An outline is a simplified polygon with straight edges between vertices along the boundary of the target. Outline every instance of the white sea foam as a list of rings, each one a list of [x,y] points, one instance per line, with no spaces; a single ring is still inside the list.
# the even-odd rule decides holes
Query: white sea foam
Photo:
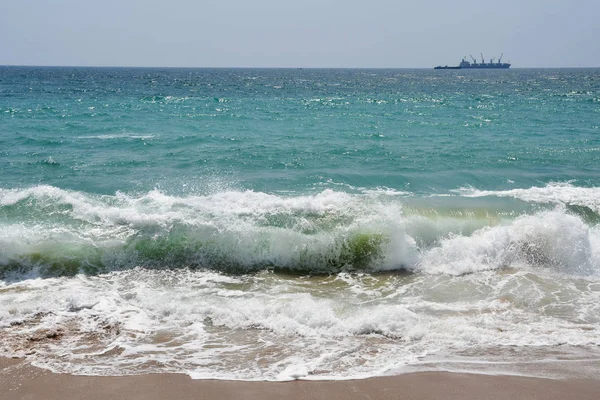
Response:
[[[77,139],[95,139],[104,140],[127,139],[139,139],[143,140],[152,139],[156,137],[153,134],[149,135],[144,135],[129,133],[113,133],[111,134],[90,135],[78,136]]]
[[[478,190],[471,187],[458,189],[456,192],[465,197],[483,197],[488,196],[511,197],[530,202],[543,203],[555,203],[588,207],[595,212],[600,213],[600,188],[596,187],[581,187],[575,186],[570,182],[554,182],[542,187],[533,187],[526,189],[516,189],[501,191],[494,191]]]
[[[600,235],[596,229],[591,229],[577,217],[557,210],[543,212],[530,216],[522,216],[509,224],[480,229],[469,236],[453,235],[440,241],[440,245],[425,252],[420,261],[418,268],[423,271],[455,274],[468,273],[517,265],[527,265],[533,268],[552,268],[559,272],[577,275],[600,274],[600,249],[597,245]]]
[[[336,272],[348,263],[361,262],[372,270],[405,269],[430,273],[462,274],[519,265],[534,268],[546,268],[557,272],[583,276],[598,274],[600,238],[597,227],[588,225],[580,217],[560,208],[516,217],[499,213],[466,211],[442,213],[403,207],[404,197],[351,194],[329,190],[306,196],[282,196],[250,191],[226,191],[204,196],[177,197],[155,190],[139,196],[118,193],[114,196],[90,195],[44,185],[27,189],[0,190],[0,207],[21,207],[22,221],[0,224],[0,263],[32,254],[43,254],[59,261],[76,257],[85,260],[100,259],[106,270],[150,264],[155,266],[162,258],[167,269],[174,260],[209,266],[224,262],[251,269],[267,265],[285,268],[328,272],[322,266],[335,265],[331,272]],[[141,254],[139,246],[150,249]],[[155,258],[146,261],[144,253]]]
[[[5,340],[4,355],[27,351],[27,338],[39,332],[59,332],[62,336],[42,343],[35,354],[28,355],[38,365],[62,372],[117,375],[146,372],[184,372],[195,378],[266,380],[361,378],[385,374],[404,366],[419,365],[428,355],[440,357],[446,351],[475,362],[486,359],[486,352],[496,355],[507,349],[520,348],[506,360],[518,361],[537,360],[536,349],[546,348],[551,352],[568,355],[567,346],[589,349],[590,356],[600,343],[599,319],[600,288],[589,281],[557,279],[538,275],[535,279],[526,271],[505,274],[487,273],[462,276],[380,276],[343,274],[338,277],[310,278],[287,278],[267,273],[234,277],[205,271],[154,271],[137,269],[97,276],[24,281],[5,287],[0,295],[10,306],[1,317]]]
[[[5,268],[23,267],[26,262],[51,268],[77,260],[84,266],[99,258],[108,273],[39,279],[30,271],[1,282],[0,332],[5,340],[3,355],[27,355],[38,365],[61,372],[114,375],[147,372],[184,372],[195,378],[266,380],[362,378],[390,373],[450,354],[478,362],[494,359],[530,362],[540,359],[539,348],[566,358],[574,346],[595,355],[600,344],[600,232],[598,226],[560,206],[512,215],[490,209],[483,212],[469,209],[466,202],[459,211],[431,210],[430,205],[405,207],[406,197],[325,190],[312,195],[284,196],[255,192],[224,191],[209,195],[177,197],[156,190],[137,196],[121,193],[111,196],[92,195],[45,186],[26,189],[0,190],[0,204],[7,213],[0,227],[0,262]],[[306,273],[317,266],[360,261],[371,252],[377,253],[364,271],[407,269],[413,274],[373,274],[332,269],[337,274],[311,277],[279,275],[259,266],[272,265]],[[189,270],[184,267],[208,255],[211,262],[227,261],[255,274],[227,275],[203,268]],[[517,355],[507,350],[519,348]]]

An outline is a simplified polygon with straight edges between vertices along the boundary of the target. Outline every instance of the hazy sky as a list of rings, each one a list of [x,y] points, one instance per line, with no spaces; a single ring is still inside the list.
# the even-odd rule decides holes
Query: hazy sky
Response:
[[[182,66],[203,67],[432,67],[439,64],[457,64],[463,56],[484,54],[486,60],[504,53],[504,61],[511,61],[514,67],[600,67],[600,0],[411,0],[304,0],[300,1],[268,0],[0,0],[0,65]]]

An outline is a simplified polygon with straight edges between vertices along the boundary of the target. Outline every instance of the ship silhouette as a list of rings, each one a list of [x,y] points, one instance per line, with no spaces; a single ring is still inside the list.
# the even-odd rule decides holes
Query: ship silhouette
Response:
[[[500,57],[496,63],[494,58],[490,59],[490,62],[486,63],[484,60],[483,54],[481,54],[481,61],[479,64],[476,59],[471,55],[470,56],[473,62],[466,61],[466,57],[464,57],[458,66],[437,66],[433,69],[507,69],[511,66],[510,62],[508,63],[503,63],[501,62],[503,55],[503,53]]]

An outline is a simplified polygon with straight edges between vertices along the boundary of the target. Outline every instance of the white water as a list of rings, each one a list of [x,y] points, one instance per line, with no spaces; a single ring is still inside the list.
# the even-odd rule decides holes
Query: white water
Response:
[[[405,193],[397,196],[386,193],[350,194],[328,190],[312,195],[288,197],[250,191],[242,192],[227,191],[205,196],[174,197],[156,190],[137,197],[118,193],[114,196],[97,196],[45,186],[30,189],[0,190],[0,207],[13,210],[0,223],[0,264],[17,263],[30,268],[75,258],[80,264],[100,265],[99,271],[128,269],[139,265],[166,268],[199,265],[206,268],[234,265],[237,270],[256,270],[270,265],[290,270],[332,272],[354,267],[375,270],[403,269],[440,273],[459,274],[499,268],[515,264],[538,265],[577,275],[595,275],[599,270],[600,237],[596,226],[590,225],[563,207],[525,211],[520,216],[501,208],[485,208],[486,204],[469,204],[466,197],[463,204],[445,209],[428,206],[425,198],[422,207],[406,207]],[[594,208],[593,200],[588,202],[588,192],[573,203]],[[352,265],[360,258],[365,265]],[[366,241],[373,249],[360,247]],[[36,253],[44,255],[41,265]]]
[[[85,374],[127,374],[147,372],[182,372],[198,378],[264,380],[360,378],[387,374],[407,366],[417,366],[432,357],[442,354],[465,355],[471,362],[485,360],[532,361],[542,357],[572,357],[571,347],[588,350],[588,356],[597,355],[600,344],[600,282],[592,280],[550,277],[517,270],[485,272],[457,277],[445,275],[389,275],[347,274],[318,278],[294,278],[264,273],[257,275],[229,276],[203,271],[154,271],[135,269],[94,277],[35,279],[4,286],[0,293],[4,305],[1,315],[5,355],[23,355],[35,350],[29,357],[39,365],[58,371]],[[26,339],[37,333],[58,332],[63,336],[32,343]],[[518,353],[502,357],[497,354],[514,350]]]
[[[460,188],[457,192],[461,195],[467,197],[484,197],[488,196],[507,197],[511,197],[530,202],[544,203],[567,204],[582,206],[587,207],[596,212],[600,212],[600,188],[596,187],[577,187],[568,182],[555,182],[549,184],[544,187],[532,187],[528,189],[516,189],[501,191],[490,191],[478,190],[472,187],[466,188]]]
[[[0,329],[3,339],[2,354],[27,356],[38,365],[62,372],[117,375],[147,372],[184,372],[195,378],[263,380],[313,379],[346,379],[382,375],[413,368],[471,368],[482,363],[518,365],[559,360],[597,360],[600,352],[600,234],[598,226],[585,221],[561,204],[513,215],[498,210],[405,208],[403,195],[352,195],[328,190],[312,196],[285,197],[253,192],[223,192],[210,196],[172,197],[156,191],[140,196],[94,196],[42,186],[30,189],[0,191],[0,203],[3,207],[23,207],[21,222],[8,221],[10,208],[0,230],[0,263],[32,251],[76,253],[77,245],[88,249],[105,246],[104,260],[114,256],[113,265],[126,269],[93,276],[37,278],[33,269],[29,275],[15,275],[0,283]],[[136,257],[122,248],[134,235],[163,236],[182,226],[199,238],[217,237],[217,245],[242,264],[267,262],[293,266],[305,252],[324,259],[340,252],[339,240],[355,233],[383,234],[382,257],[371,266],[380,271],[402,267],[413,273],[340,273],[328,276],[289,276],[264,270],[254,274],[230,275],[204,269],[169,268],[167,259],[159,269],[135,268]],[[593,209],[585,194],[569,202]]]

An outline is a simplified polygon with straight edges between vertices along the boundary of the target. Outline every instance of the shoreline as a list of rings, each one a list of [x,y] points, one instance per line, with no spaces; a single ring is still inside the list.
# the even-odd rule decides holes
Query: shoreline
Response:
[[[261,382],[206,380],[194,380],[183,374],[155,374],[124,376],[87,376],[60,374],[32,366],[25,359],[0,358],[0,397],[4,400],[33,399],[62,400],[68,398],[96,400],[114,398],[147,400],[172,398],[185,399],[305,399],[376,399],[380,400],[403,399],[411,400],[444,398],[449,400],[488,399],[542,399],[546,400],[572,398],[580,400],[597,399],[600,392],[600,378],[566,379],[562,380],[506,375],[485,375],[469,373],[434,372],[416,372],[393,376],[344,381],[313,381],[301,380],[285,382]]]

